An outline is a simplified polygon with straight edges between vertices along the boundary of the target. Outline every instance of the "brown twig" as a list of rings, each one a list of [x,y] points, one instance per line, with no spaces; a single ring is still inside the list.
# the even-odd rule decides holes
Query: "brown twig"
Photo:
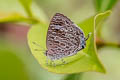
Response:
[[[120,43],[111,42],[107,42],[98,37],[97,36],[96,41],[97,48],[100,48],[104,46],[111,46],[116,47],[120,47]]]

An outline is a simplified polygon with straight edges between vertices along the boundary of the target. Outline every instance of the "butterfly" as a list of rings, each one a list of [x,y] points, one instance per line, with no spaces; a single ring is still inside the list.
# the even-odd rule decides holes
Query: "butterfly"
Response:
[[[56,60],[60,60],[61,59],[64,64],[66,62],[62,60],[64,59],[62,58],[72,56],[76,54],[77,54],[77,52],[85,48],[86,46],[86,41],[87,41],[89,37],[89,33],[86,39],[85,36],[82,30],[68,18],[62,14],[60,13],[56,13],[51,20],[48,28],[46,39],[46,44],[47,50],[45,52],[45,56],[52,61]],[[35,45],[35,42],[34,43]]]

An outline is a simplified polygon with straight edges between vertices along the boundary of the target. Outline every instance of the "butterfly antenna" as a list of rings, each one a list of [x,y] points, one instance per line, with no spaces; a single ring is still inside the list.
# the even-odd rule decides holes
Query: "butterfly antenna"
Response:
[[[45,49],[35,42],[32,42],[34,45],[39,46],[42,50],[35,49],[35,51],[47,51]]]
[[[46,51],[44,50],[34,49],[34,51]]]
[[[92,33],[90,32],[85,39],[85,41],[87,41]]]

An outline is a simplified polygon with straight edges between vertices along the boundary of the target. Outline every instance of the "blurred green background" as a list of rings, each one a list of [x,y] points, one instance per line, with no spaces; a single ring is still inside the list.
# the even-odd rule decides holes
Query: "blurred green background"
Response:
[[[57,74],[51,73],[44,69],[40,67],[38,63],[32,55],[29,49],[27,42],[27,33],[29,29],[29,25],[20,24],[8,23],[0,23],[0,80],[120,80],[120,1],[115,0],[116,2],[112,0],[107,0],[105,1],[101,0],[103,5],[101,10],[100,9],[96,4],[100,4],[100,0],[34,0],[44,13],[47,17],[48,21],[50,20],[53,15],[57,12],[63,13],[63,14],[67,15],[70,19],[76,23],[77,23],[96,14],[96,13],[104,11],[108,9],[112,9],[112,13],[110,17],[106,20],[104,25],[102,25],[101,32],[101,36],[98,36],[100,39],[108,43],[101,46],[98,41],[97,47],[99,47],[98,50],[99,56],[101,60],[104,64],[106,69],[107,69],[107,74],[103,74],[95,72],[86,72],[78,74],[67,75],[63,74]],[[0,14],[3,12],[8,12],[17,11],[21,12],[24,14],[26,14],[22,11],[22,7],[18,5],[17,0],[0,0]],[[112,1],[111,2],[110,4],[114,3],[114,6],[106,8],[107,7],[103,7],[107,5],[108,1]]]

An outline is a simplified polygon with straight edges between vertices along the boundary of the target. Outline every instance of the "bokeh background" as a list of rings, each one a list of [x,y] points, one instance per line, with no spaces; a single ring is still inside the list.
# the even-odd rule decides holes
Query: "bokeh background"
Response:
[[[116,2],[112,8],[112,12],[111,16],[107,19],[101,29],[101,34],[98,38],[97,44],[99,56],[107,71],[107,73],[103,74],[95,72],[85,72],[78,74],[73,74],[69,75],[63,74],[57,74],[49,72],[41,67],[36,60],[32,55],[27,43],[27,33],[29,29],[29,25],[20,24],[8,23],[0,23],[0,80],[120,80],[120,2],[119,0],[117,1],[115,0]],[[63,14],[67,15],[70,19],[76,23],[77,23],[98,13],[95,2],[97,0],[34,0],[39,7],[43,10],[45,15],[47,15],[48,20],[50,20],[53,15],[57,12],[63,13]],[[18,11],[22,12],[20,6],[18,6],[17,0],[0,0],[0,15],[3,11],[5,12]],[[109,0],[105,0],[103,4],[106,6]]]

